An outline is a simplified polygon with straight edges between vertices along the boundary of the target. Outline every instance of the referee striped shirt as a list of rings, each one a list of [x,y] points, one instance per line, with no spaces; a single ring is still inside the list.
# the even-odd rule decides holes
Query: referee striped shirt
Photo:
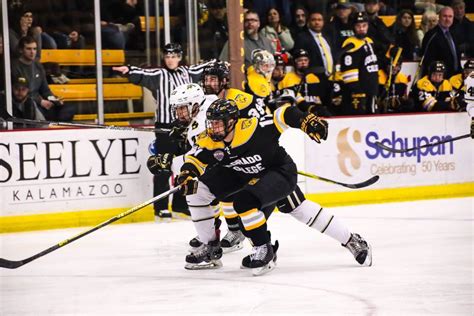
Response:
[[[169,103],[169,99],[172,91],[177,87],[183,84],[194,82],[198,82],[205,67],[214,61],[210,61],[202,64],[187,66],[180,66],[174,70],[169,70],[165,68],[144,69],[133,66],[129,66],[129,79],[132,83],[149,89],[152,93],[157,102],[156,119],[157,123],[164,123],[168,124],[172,122],[171,107]]]

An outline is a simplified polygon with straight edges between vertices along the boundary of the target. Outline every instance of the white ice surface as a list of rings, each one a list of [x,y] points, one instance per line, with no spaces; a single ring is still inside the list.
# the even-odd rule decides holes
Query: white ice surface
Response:
[[[276,213],[270,218],[269,225],[273,238],[280,241],[277,269],[261,277],[252,277],[249,271],[239,269],[240,259],[252,250],[249,244],[241,251],[223,256],[223,269],[206,271],[188,271],[183,268],[188,242],[195,235],[191,221],[118,225],[108,226],[96,232],[15,270],[0,269],[0,315],[173,315],[177,314],[250,315],[272,314],[289,315],[307,314],[316,315],[473,315],[473,199],[465,198],[336,208],[330,209],[354,231],[359,233],[372,244],[374,263],[373,267],[360,267],[349,252],[332,239],[304,226],[287,215]],[[0,257],[15,260],[23,259],[41,251],[87,228],[0,235]]]

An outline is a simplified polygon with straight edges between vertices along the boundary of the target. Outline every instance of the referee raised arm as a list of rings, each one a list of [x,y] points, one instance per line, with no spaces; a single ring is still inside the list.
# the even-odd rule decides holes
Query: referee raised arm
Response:
[[[163,52],[164,68],[144,69],[133,66],[127,66],[113,67],[113,70],[128,76],[130,81],[135,84],[149,89],[152,93],[157,102],[156,119],[155,128],[172,128],[173,119],[169,99],[172,91],[177,87],[183,84],[199,81],[203,70],[210,62],[189,66],[181,65],[183,51],[181,45],[176,43],[169,43],[164,46]],[[173,141],[169,135],[156,133],[155,148],[157,154],[170,153],[176,155],[181,154],[179,143]],[[159,173],[154,175],[154,196],[169,190],[169,182],[170,174]],[[173,196],[172,207],[172,211],[182,213],[189,215],[189,211],[187,205],[183,196],[177,194]],[[170,218],[171,214],[168,209],[168,201],[162,200],[154,203],[155,216],[162,218]]]

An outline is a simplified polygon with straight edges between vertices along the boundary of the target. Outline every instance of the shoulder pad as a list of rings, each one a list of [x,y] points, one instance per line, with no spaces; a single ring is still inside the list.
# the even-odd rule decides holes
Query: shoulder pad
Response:
[[[365,43],[364,41],[355,37],[348,37],[343,43],[341,48],[348,49],[347,52],[349,53],[354,52],[360,49]]]
[[[245,119],[239,119],[236,124],[235,127],[235,133],[231,145],[234,148],[242,145],[248,142],[251,138],[258,126],[258,120],[255,116],[251,118]]]
[[[428,76],[424,76],[424,77],[420,79],[417,83],[417,85],[418,89],[428,91],[435,91],[436,89],[430,81],[429,82]]]
[[[232,88],[227,90],[226,99],[235,101],[239,109],[240,110],[244,109],[250,105],[253,101],[253,95],[250,94],[238,89]]]
[[[223,142],[216,142],[211,139],[207,134],[205,131],[204,131],[197,136],[196,140],[196,144],[200,147],[209,150],[221,149],[225,147]]]
[[[315,83],[319,83],[320,82],[319,77],[315,74],[311,73],[307,75],[306,76],[306,82],[309,84]]]
[[[248,75],[247,79],[247,83],[252,93],[260,97],[266,97],[271,94],[271,87],[270,83],[266,78],[261,75],[256,73],[253,73]]]

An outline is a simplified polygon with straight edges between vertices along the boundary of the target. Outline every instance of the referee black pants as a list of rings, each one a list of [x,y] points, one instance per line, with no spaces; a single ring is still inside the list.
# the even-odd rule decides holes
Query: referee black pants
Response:
[[[171,153],[175,155],[183,154],[178,143],[172,140],[172,139],[167,133],[156,133],[155,148],[157,154]],[[170,182],[170,175],[164,174],[154,175],[153,182],[154,185],[153,190],[154,196],[162,193],[170,189],[169,180]],[[178,194],[173,194],[172,201],[172,211],[179,212],[187,211],[188,207],[185,198],[182,194],[176,193]],[[158,215],[158,211],[163,210],[167,210],[169,202],[168,199],[163,199],[154,203],[155,215]],[[171,124],[155,123],[155,128],[171,128]]]

